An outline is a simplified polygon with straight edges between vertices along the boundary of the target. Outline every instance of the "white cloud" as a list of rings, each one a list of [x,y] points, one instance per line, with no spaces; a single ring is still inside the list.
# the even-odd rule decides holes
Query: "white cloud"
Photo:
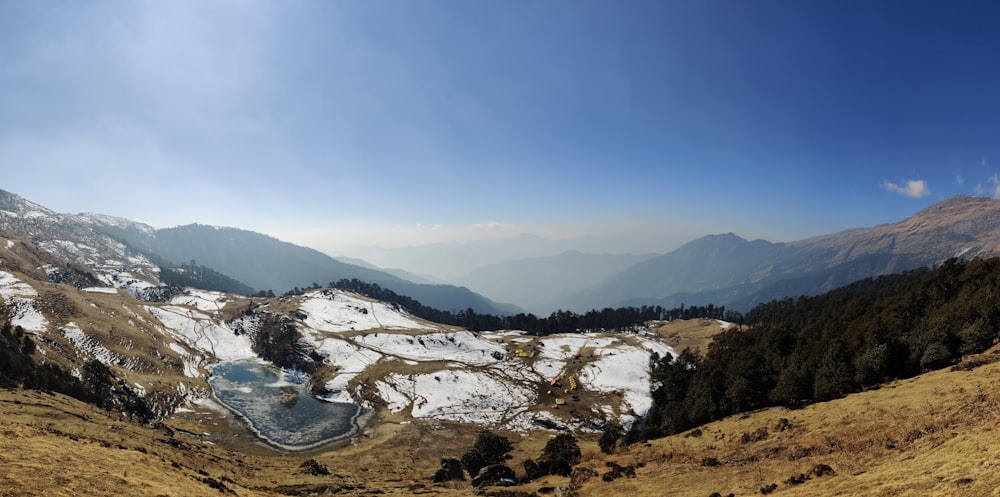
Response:
[[[987,193],[994,199],[1000,199],[1000,176],[995,172],[989,179],[988,181],[990,185],[988,190],[985,190],[981,185],[977,185],[977,194],[980,195]]]
[[[931,193],[925,181],[923,180],[908,180],[903,187],[887,180],[885,183],[885,187],[888,191],[901,194],[913,198],[917,198],[929,195]]]

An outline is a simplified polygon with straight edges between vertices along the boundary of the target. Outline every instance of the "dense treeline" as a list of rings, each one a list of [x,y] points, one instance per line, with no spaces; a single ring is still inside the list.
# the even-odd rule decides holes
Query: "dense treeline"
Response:
[[[9,388],[21,387],[43,391],[53,391],[79,398],[86,397],[86,389],[80,381],[57,366],[48,364],[38,365],[32,359],[36,349],[34,341],[26,334],[21,326],[12,327],[8,320],[0,330],[0,387]]]
[[[263,313],[258,327],[250,333],[253,350],[262,358],[280,367],[302,371],[308,373],[314,371],[318,365],[322,363],[323,357],[314,350],[304,345],[301,334],[293,321],[286,316]]]
[[[87,362],[83,366],[80,379],[52,364],[36,364],[32,358],[36,349],[35,344],[21,326],[12,327],[8,320],[0,329],[0,388],[24,388],[47,392],[58,392],[88,403],[94,404],[108,411],[118,411],[142,422],[151,421],[155,416],[143,398],[122,381],[116,379],[108,367],[96,359]]]
[[[480,331],[505,329],[520,330],[542,336],[554,333],[597,330],[626,331],[651,320],[693,319],[702,318],[740,320],[740,315],[715,305],[683,307],[666,310],[659,306],[650,306],[595,309],[582,314],[561,310],[553,312],[546,318],[541,318],[529,313],[521,313],[505,316],[477,313],[472,308],[456,311],[445,311],[426,306],[411,298],[373,284],[354,279],[343,279],[336,282],[331,282],[330,287],[352,291],[380,301],[397,305],[413,315],[437,323],[460,326],[470,330]]]
[[[255,290],[243,283],[227,276],[206,266],[198,264],[193,260],[175,267],[160,264],[160,280],[165,284],[238,294],[247,296],[255,294]]]
[[[688,349],[675,358],[665,357],[651,359],[653,407],[644,422],[628,436],[632,440],[654,438],[674,433],[732,414],[775,405],[797,407],[816,401],[828,400],[871,387],[888,380],[911,377],[927,370],[948,366],[967,354],[983,351],[996,341],[1000,324],[1000,259],[961,261],[951,259],[935,270],[923,269],[861,281],[820,296],[778,300],[758,306],[745,315],[746,328],[727,331],[716,337],[703,358]]]

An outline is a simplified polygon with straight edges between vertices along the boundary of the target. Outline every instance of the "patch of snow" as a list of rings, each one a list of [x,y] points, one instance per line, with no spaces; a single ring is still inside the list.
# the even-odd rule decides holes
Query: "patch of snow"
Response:
[[[504,354],[505,350],[502,346],[481,338],[470,332],[463,331],[448,333],[443,332],[413,335],[390,333],[373,333],[355,337],[354,342],[379,351],[385,354],[417,361],[452,361],[472,365],[485,365],[498,362],[491,354],[496,353]]]
[[[347,292],[328,290],[321,290],[305,294],[298,308],[307,316],[303,321],[306,326],[320,331],[335,332],[376,329],[433,329],[433,328],[383,303],[365,300]]]
[[[582,335],[554,335],[538,340],[543,346],[537,348],[537,354],[543,358],[565,362],[580,353],[583,348],[594,348],[594,354],[599,355],[603,353],[603,349],[620,341],[617,337],[602,337],[592,334],[584,334]]]
[[[524,413],[536,400],[527,388],[515,388],[510,384],[501,381],[486,371],[446,370],[433,373],[409,376],[391,374],[378,384],[379,392],[399,411],[408,408],[413,417],[456,421],[489,425],[501,425],[509,419]]]
[[[47,319],[34,307],[34,301],[30,299],[22,297],[11,297],[6,300],[9,312],[10,319],[12,326],[20,326],[24,329],[39,332],[47,331],[48,323]]]
[[[145,290],[159,286],[155,283],[137,278],[127,271],[111,271],[109,272],[101,272],[97,273],[98,279],[106,285],[124,290],[134,296],[138,295]]]
[[[46,331],[48,324],[46,319],[34,306],[34,300],[30,297],[35,297],[39,294],[33,287],[10,273],[0,270],[0,296],[6,304],[12,326],[20,326],[24,329],[34,331]]]
[[[72,322],[68,322],[61,330],[65,337],[71,342],[78,352],[82,352],[89,355],[105,364],[113,364],[119,361],[119,356],[91,338],[77,325]]]
[[[203,363],[203,357],[190,354],[182,345],[175,343],[171,343],[167,346],[173,351],[179,355],[182,361],[185,376],[194,378],[202,376],[197,365]]]
[[[38,295],[37,291],[32,287],[12,274],[4,271],[0,271],[0,297],[7,299],[18,296],[27,297],[33,297]]]
[[[624,399],[623,412],[628,412],[629,408],[640,416],[648,412],[652,404],[650,393],[650,381],[648,367],[650,352],[641,348],[623,345],[612,354],[604,355],[597,358],[582,368],[579,377],[580,384],[588,389],[606,392],[621,391]]]
[[[188,305],[202,311],[213,311],[217,312],[223,308],[230,299],[227,295],[221,292],[200,290],[191,288],[187,288],[183,294],[173,297],[170,301],[171,304],[178,305]]]
[[[50,213],[40,210],[32,210],[23,213],[22,216],[25,219],[36,219],[49,217]]]
[[[337,374],[324,385],[329,393],[324,396],[324,400],[339,402],[354,402],[347,388],[349,382],[368,367],[383,359],[383,355],[377,351],[360,347],[346,340],[330,337],[318,337],[314,334],[308,334],[304,336],[306,342],[312,344],[317,352],[326,357],[329,363],[337,367]]]
[[[82,291],[93,293],[117,294],[119,289],[111,287],[87,287],[82,289]]]
[[[149,312],[161,322],[167,334],[182,341],[190,347],[223,361],[251,358],[255,356],[249,338],[245,335],[238,335],[228,325],[217,321],[200,311],[176,305],[165,305],[163,306],[144,306]]]

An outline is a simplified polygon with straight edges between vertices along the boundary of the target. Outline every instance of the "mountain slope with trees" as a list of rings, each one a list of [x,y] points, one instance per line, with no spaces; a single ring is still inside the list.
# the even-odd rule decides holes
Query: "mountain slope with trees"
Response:
[[[1000,259],[949,260],[936,270],[921,269],[864,280],[819,296],[782,299],[758,306],[744,316],[746,327],[717,335],[703,358],[687,349],[677,358],[653,358],[651,365],[655,386],[653,390],[654,407],[635,438],[652,438],[675,433],[734,414],[770,406],[798,407],[814,402],[828,400],[875,386],[892,378],[907,378],[956,363],[963,355],[982,352],[1000,337]]]
[[[414,283],[382,271],[345,263],[313,249],[303,247],[252,231],[194,224],[185,226],[161,229],[148,233],[105,225],[103,229],[133,247],[153,253],[174,264],[182,264],[193,260],[258,290],[282,293],[299,288],[316,287],[322,282],[344,279],[357,279],[387,287],[399,293],[412,296],[436,308],[451,310],[471,308],[479,312],[501,314],[519,312],[517,307],[494,302],[463,287]]]

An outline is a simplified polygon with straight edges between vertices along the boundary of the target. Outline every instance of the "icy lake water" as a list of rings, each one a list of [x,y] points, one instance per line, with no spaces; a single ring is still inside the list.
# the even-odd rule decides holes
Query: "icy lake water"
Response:
[[[212,375],[209,381],[217,398],[228,407],[243,416],[250,424],[253,431],[273,445],[292,450],[306,449],[349,434],[354,427],[353,421],[360,411],[357,405],[346,403],[334,403],[317,400],[306,391],[304,377],[298,377],[262,363],[250,361],[235,361],[220,364],[212,368]]]

